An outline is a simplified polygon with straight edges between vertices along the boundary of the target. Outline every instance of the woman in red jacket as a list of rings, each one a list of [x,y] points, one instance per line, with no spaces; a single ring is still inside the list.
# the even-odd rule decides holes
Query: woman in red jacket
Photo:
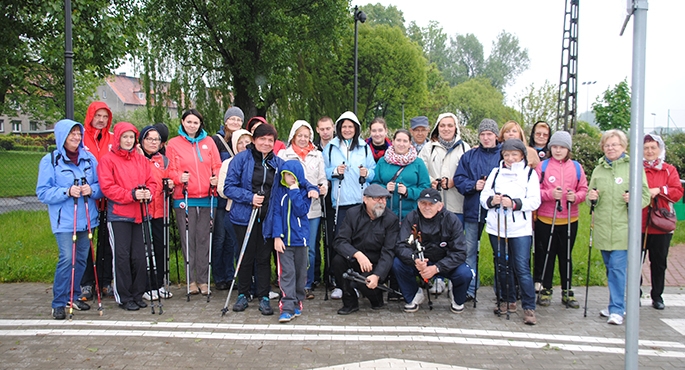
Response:
[[[111,242],[114,252],[113,268],[115,285],[114,290],[115,299],[123,309],[133,311],[148,306],[141,300],[146,287],[147,277],[142,223],[143,219],[140,202],[144,200],[150,200],[159,187],[152,174],[146,159],[136,151],[136,138],[139,132],[130,122],[120,122],[114,126],[113,150],[103,156],[98,167],[98,176],[103,194],[108,198],[107,207],[107,218]]]
[[[191,109],[183,113],[177,136],[169,141],[166,153],[169,160],[168,176],[175,182],[174,203],[177,222],[188,268],[187,274],[188,294],[210,294],[208,283],[209,261],[210,207],[217,207],[217,198],[211,203],[210,191],[215,191],[221,164],[220,156],[216,146],[204,129],[204,123],[202,115],[196,109]],[[187,189],[187,205],[185,202],[184,189]],[[188,239],[186,240],[186,226]]]
[[[667,266],[667,259],[669,247],[674,232],[661,231],[652,226],[646,227],[649,209],[655,205],[659,208],[666,208],[673,211],[673,203],[678,201],[683,195],[683,189],[677,169],[672,165],[665,162],[665,146],[661,137],[653,134],[647,134],[644,138],[644,169],[646,174],[652,202],[651,206],[643,208],[642,223],[642,234],[643,242],[646,234],[646,248],[649,252],[652,288],[651,292],[652,306],[656,309],[661,310],[665,308],[662,295],[664,289],[665,273]]]

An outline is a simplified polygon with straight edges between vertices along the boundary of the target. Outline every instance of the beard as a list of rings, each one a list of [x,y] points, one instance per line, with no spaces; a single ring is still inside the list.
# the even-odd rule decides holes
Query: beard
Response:
[[[383,204],[375,204],[372,210],[372,214],[373,213],[375,218],[378,218],[382,216],[385,210],[385,205]]]

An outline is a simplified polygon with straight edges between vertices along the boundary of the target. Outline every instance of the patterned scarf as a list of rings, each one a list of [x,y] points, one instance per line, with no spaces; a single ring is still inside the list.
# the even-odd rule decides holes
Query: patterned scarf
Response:
[[[661,159],[659,158],[656,159],[652,161],[650,161],[644,160],[643,162],[645,170],[646,169],[654,169],[661,170],[663,166],[663,163]]]
[[[410,147],[408,152],[404,154],[396,154],[394,146],[390,146],[385,152],[384,157],[387,163],[400,166],[402,167],[411,164],[417,157],[417,153],[416,149],[412,146]]]
[[[438,140],[441,145],[448,151],[456,144],[457,140],[457,136],[455,135],[451,141],[447,141],[443,139],[438,135]]]

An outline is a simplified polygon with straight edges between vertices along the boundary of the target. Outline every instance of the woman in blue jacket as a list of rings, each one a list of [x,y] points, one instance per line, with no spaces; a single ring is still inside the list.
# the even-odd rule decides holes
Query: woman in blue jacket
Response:
[[[57,147],[53,152],[44,156],[40,162],[36,193],[40,201],[48,205],[51,227],[58,245],[59,256],[53,284],[52,314],[55,319],[62,320],[66,318],[65,307],[69,305],[72,298],[81,294],[79,283],[84,272],[89,248],[88,229],[88,220],[86,216],[85,199],[87,197],[91,230],[99,224],[96,200],[102,197],[97,177],[97,161],[91,153],[85,150],[82,140],[84,129],[80,123],[67,119],[57,122],[54,129]],[[89,305],[79,300],[75,300],[72,307],[78,310],[89,310]],[[73,262],[73,242],[72,237],[76,230],[76,258]],[[72,267],[74,271],[73,280],[71,274]],[[69,295],[73,286],[73,296]]]

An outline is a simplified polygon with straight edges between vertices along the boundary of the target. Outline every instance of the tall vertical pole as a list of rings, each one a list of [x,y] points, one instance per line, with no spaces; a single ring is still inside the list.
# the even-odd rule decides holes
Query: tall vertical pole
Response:
[[[355,6],[354,13],[354,100],[353,111],[356,116],[357,114],[357,105],[358,83],[358,8],[359,7]]]
[[[73,61],[72,38],[71,2],[70,0],[65,0],[65,117],[69,119],[74,119],[74,107],[73,84]]]
[[[643,166],[642,162],[643,142],[645,78],[646,31],[648,0],[633,0],[633,44],[631,114],[630,145],[630,188],[628,217],[629,225],[640,225],[642,216],[642,182]],[[628,233],[628,256],[626,308],[625,369],[638,369],[640,280],[641,272],[641,229],[637,227],[630,227]]]

